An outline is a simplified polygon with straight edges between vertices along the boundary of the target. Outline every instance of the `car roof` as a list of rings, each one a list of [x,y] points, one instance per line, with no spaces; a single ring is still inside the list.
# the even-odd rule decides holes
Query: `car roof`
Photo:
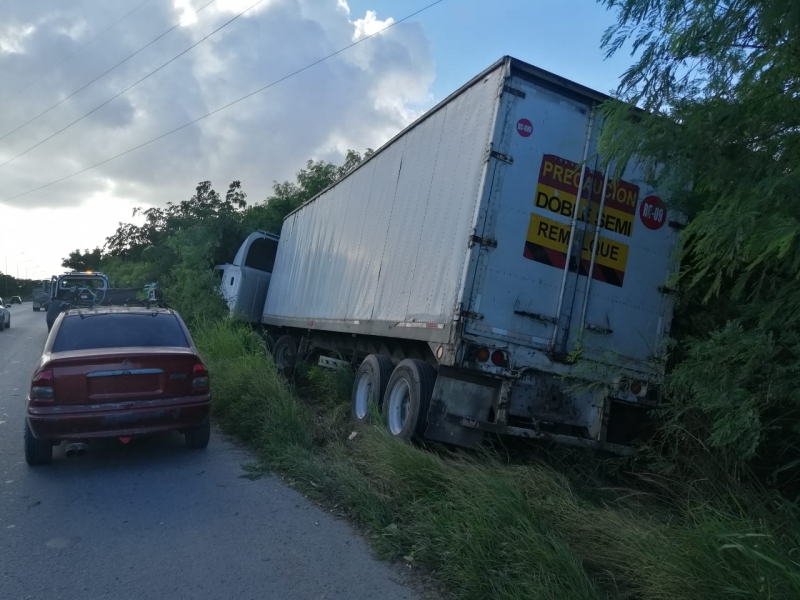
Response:
[[[174,315],[178,314],[174,310],[155,307],[151,308],[128,306],[100,306],[91,308],[73,308],[66,311],[66,315],[95,314],[144,314],[148,315],[157,314],[167,314]]]

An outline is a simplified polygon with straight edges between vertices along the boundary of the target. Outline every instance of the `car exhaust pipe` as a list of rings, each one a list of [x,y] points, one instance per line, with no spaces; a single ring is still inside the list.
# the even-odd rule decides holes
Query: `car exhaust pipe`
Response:
[[[88,446],[84,443],[76,442],[78,443],[72,443],[67,446],[65,453],[67,458],[81,457],[86,455],[88,451]]]

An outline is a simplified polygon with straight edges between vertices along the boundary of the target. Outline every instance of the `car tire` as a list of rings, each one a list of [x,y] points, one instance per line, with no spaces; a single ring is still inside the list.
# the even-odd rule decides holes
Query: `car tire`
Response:
[[[6,329],[10,329],[11,325],[11,320],[10,317],[6,325],[5,326]]]
[[[390,432],[394,436],[406,441],[422,438],[426,426],[428,409],[432,395],[437,373],[434,367],[428,363],[417,359],[405,359],[396,366],[387,385],[383,402],[383,413]]]
[[[191,449],[201,449],[206,448],[209,442],[211,429],[210,426],[210,419],[206,419],[206,421],[200,425],[186,430],[184,434],[185,442],[186,446]]]
[[[364,422],[368,419],[370,409],[374,406],[380,413],[384,395],[393,370],[392,360],[383,355],[371,354],[366,357],[361,364],[356,374],[351,397],[351,422]]]
[[[285,377],[290,377],[294,371],[298,358],[298,348],[296,340],[292,337],[288,335],[284,335],[277,339],[273,348],[273,358],[278,369]]]
[[[26,419],[25,423],[24,440],[25,458],[28,465],[35,466],[46,464],[52,461],[53,445],[50,440],[41,440],[34,437]]]

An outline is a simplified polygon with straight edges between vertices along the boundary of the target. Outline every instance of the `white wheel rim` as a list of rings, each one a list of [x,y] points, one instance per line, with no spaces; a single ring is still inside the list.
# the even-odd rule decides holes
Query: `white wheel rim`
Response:
[[[388,422],[390,430],[393,435],[399,435],[402,431],[407,421],[410,404],[410,390],[407,382],[403,379],[399,379],[392,388],[389,399],[388,416]]]
[[[356,417],[360,420],[364,419],[367,415],[372,384],[370,373],[366,372],[359,377],[356,388],[355,407]]]

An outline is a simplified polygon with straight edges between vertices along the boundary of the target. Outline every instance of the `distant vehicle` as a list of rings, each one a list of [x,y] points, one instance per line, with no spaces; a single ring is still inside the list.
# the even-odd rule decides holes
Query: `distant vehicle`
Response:
[[[647,421],[647,412],[659,401],[675,295],[668,282],[677,265],[674,252],[684,217],[668,207],[649,183],[643,165],[633,156],[619,176],[598,152],[598,139],[604,125],[601,106],[609,97],[511,57],[504,57],[413,123],[341,179],[286,216],[275,256],[264,264],[273,264],[260,321],[272,341],[276,365],[289,373],[299,361],[324,351],[319,363],[328,366],[360,364],[352,391],[352,419],[363,422],[373,406],[381,410],[392,434],[402,439],[421,438],[468,446],[479,444],[486,433],[511,435],[627,453]],[[230,304],[248,314],[251,300],[226,266],[222,283]],[[239,266],[259,262],[252,244],[246,258],[237,257]]]
[[[6,304],[4,300],[0,297],[0,332],[10,328],[11,324],[11,315],[9,310],[10,304]]]
[[[75,292],[84,292],[83,297],[87,300],[91,294],[94,298],[98,295],[102,296],[105,290],[109,289],[110,285],[107,276],[102,273],[89,271],[85,272],[72,271],[61,275],[51,277],[50,296],[50,300],[73,300]]]
[[[65,440],[73,441],[67,449],[67,456],[85,453],[87,440],[99,438],[132,438],[173,430],[183,432],[187,447],[200,449],[207,446],[210,434],[209,412],[211,399],[208,372],[183,321],[177,313],[169,309],[113,306],[107,307],[69,309],[58,316],[34,370],[26,403],[27,411],[24,439],[26,461],[30,465],[44,464],[52,459],[52,448]]]
[[[22,304],[22,301],[20,296],[12,296],[10,300],[10,304]]]
[[[103,273],[75,271],[51,277],[50,295],[47,307],[47,314],[46,321],[49,332],[58,315],[64,310],[76,305],[92,306],[105,300],[106,293],[110,286],[107,276]]]
[[[32,304],[32,308],[34,312],[39,312],[42,308],[46,308],[47,303],[49,302],[51,290],[51,280],[45,280],[38,283],[32,292],[33,301]]]

